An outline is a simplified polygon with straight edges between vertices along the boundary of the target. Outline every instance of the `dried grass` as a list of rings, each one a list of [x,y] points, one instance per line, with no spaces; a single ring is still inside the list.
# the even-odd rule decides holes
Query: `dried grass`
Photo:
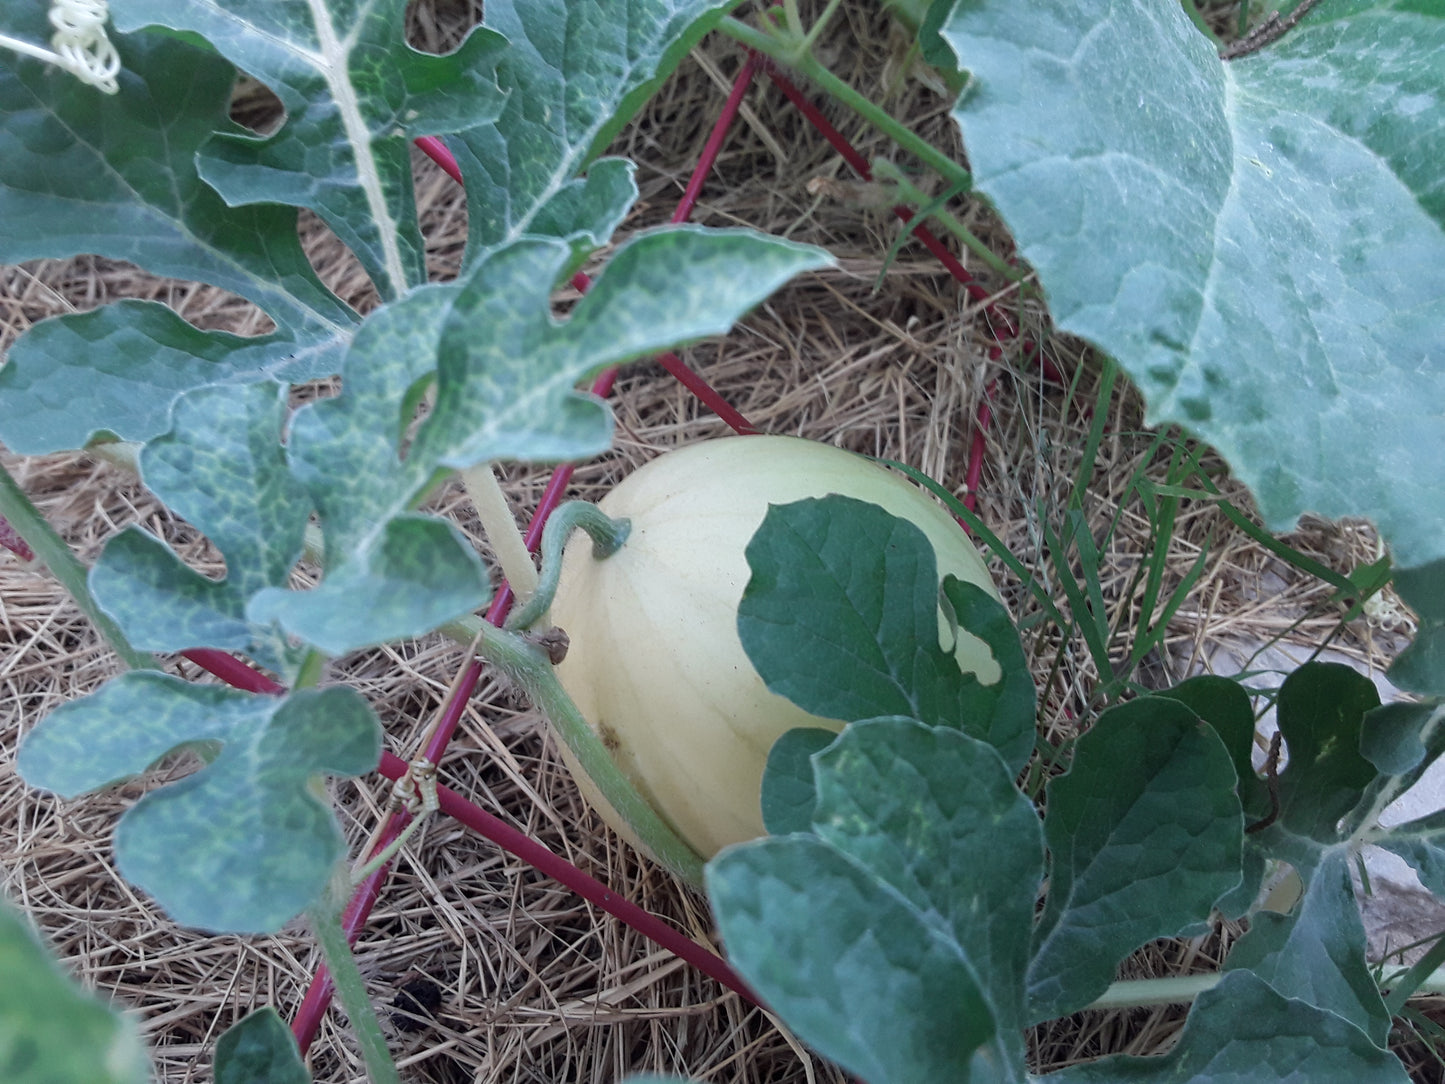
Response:
[[[909,244],[874,291],[898,223],[764,79],[753,89],[694,218],[710,225],[744,224],[830,248],[841,265],[788,286],[726,339],[693,348],[686,359],[763,430],[800,435],[915,464],[958,493],[984,384],[996,380],[979,511],[1030,568],[1046,571],[1039,518],[1058,515],[1077,469],[1098,369],[1078,344],[1048,336],[1038,302],[1025,301],[1019,320],[1065,373],[1083,373],[1075,398],[1039,377],[1011,345],[994,361],[984,315],[923,250]],[[762,1014],[458,825],[438,818],[404,855],[356,949],[376,1001],[385,1005],[420,974],[440,986],[440,1008],[412,1030],[391,1022],[391,1042],[409,1081],[614,1081],[634,1070],[676,1071],[714,1082],[842,1081],[836,1070],[800,1055]],[[256,1006],[293,1012],[318,961],[305,929],[266,938],[208,937],[177,927],[115,874],[108,841],[116,817],[160,777],[68,803],[24,787],[13,769],[18,739],[52,708],[97,687],[117,669],[112,655],[49,577],[0,555],[0,839],[4,892],[27,910],[82,979],[137,1011],[167,1084],[206,1079],[214,1038]],[[700,940],[713,938],[706,905],[622,845],[580,801],[539,718],[510,690],[490,681],[477,691],[440,773],[450,785]],[[1208,539],[1208,571],[1171,625],[1159,681],[1180,678],[1213,642],[1291,634],[1307,644],[1336,629],[1338,615],[1318,610],[1323,590],[1235,531],[1211,505],[1195,503],[1182,514],[1170,566],[1179,578]],[[199,325],[256,334],[268,324],[252,306],[214,289],[157,279],[121,262],[85,257],[0,269],[1,346],[44,317],[129,296],[162,299]],[[684,185],[740,57],[726,41],[712,41],[682,66],[616,147],[638,161],[642,195],[628,231],[664,221]],[[158,506],[130,474],[80,454],[20,459],[2,460],[86,561],[123,525],[140,522],[203,566],[216,560],[202,540]],[[724,427],[651,363],[628,369],[615,393],[616,451],[577,470],[574,494],[591,498],[662,449],[723,434]],[[454,644],[431,641],[393,645],[339,661],[329,677],[360,689],[384,720],[389,748],[406,757],[464,659]],[[944,100],[902,74],[903,55],[870,5],[848,5],[822,50],[834,69],[875,95],[883,71],[886,107],[938,145],[960,154]],[[1031,1042],[1041,1070],[1111,1051],[1155,1052],[1169,1043],[1183,1014],[1178,1010],[1082,1015],[1038,1029]],[[1110,429],[1088,497],[1088,527],[1101,535],[1135,471],[1148,466],[1138,401],[1125,391],[1108,403]],[[1072,732],[1098,677],[1084,650],[1043,630],[1033,644],[1048,733]],[[419,196],[435,274],[453,274],[466,233],[461,195],[431,164],[418,162]],[[1128,963],[1130,974],[1161,975],[1216,968],[1235,930],[1222,928],[1198,942],[1153,945]],[[1104,568],[1111,613],[1137,604],[1124,587],[1151,542],[1138,508],[1125,508]],[[317,221],[302,222],[307,250],[331,287],[363,308],[374,301],[353,259]],[[1358,526],[1307,525],[1290,541],[1338,570],[1373,556],[1374,536]],[[343,1022],[331,1014],[310,1059],[317,1081],[360,1081],[363,1072]],[[387,796],[384,781],[371,778],[334,787],[353,846],[371,834]],[[419,44],[445,47],[470,13],[438,3],[412,13]],[[1361,623],[1341,631],[1336,644],[1381,667],[1398,644]],[[518,510],[535,508],[546,472],[511,465],[503,481]],[[870,156],[892,153],[883,140],[836,106],[826,107],[834,122]],[[980,203],[954,208],[999,253],[1010,242]],[[1018,583],[999,573],[1015,613],[1027,620],[1035,607]],[[479,530],[458,491],[441,501],[475,537]],[[173,670],[206,681],[186,662]]]

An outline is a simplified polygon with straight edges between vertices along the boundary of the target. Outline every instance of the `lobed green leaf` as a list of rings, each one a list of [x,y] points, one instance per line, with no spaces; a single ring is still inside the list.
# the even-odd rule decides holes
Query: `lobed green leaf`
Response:
[[[509,45],[496,70],[499,83],[508,98],[498,118],[447,138],[462,172],[469,199],[467,268],[485,259],[495,248],[526,237],[567,239],[578,257],[606,243],[637,196],[630,163],[620,160],[599,160],[583,171],[703,35],[737,0],[636,0],[622,5],[601,0],[493,0],[484,10],[485,25],[505,37]]]
[[[279,326],[274,334],[251,339],[195,329],[155,305],[130,302],[46,321],[20,340],[0,374],[0,438],[15,451],[30,454],[80,446],[100,432],[140,441],[167,429],[170,406],[185,390],[213,382],[307,378],[333,372],[357,317],[321,284],[300,246],[294,209],[270,203],[231,207],[197,174],[197,151],[226,120],[235,71],[211,52],[168,35],[115,35],[122,63],[119,94],[107,96],[36,60],[12,59],[0,71],[0,262],[90,254],[131,261],[155,273],[215,285],[256,303]],[[44,7],[10,0],[0,5],[0,21],[11,32],[42,42],[50,37]]]
[[[597,454],[610,446],[611,418],[602,403],[576,390],[577,384],[605,369],[728,331],[741,316],[795,276],[833,263],[824,251],[749,231],[681,226],[640,234],[618,248],[590,289],[560,322],[551,316],[549,290],[568,267],[569,248],[557,242],[520,241],[490,255],[466,280],[444,321],[438,353],[436,409],[418,434],[412,457],[458,470],[502,457],[552,462]]]
[[[279,129],[263,137],[247,132],[221,132],[201,150],[199,173],[232,206],[282,203],[313,209],[362,262],[383,299],[391,299],[426,281],[424,243],[418,226],[412,186],[410,141],[417,136],[446,134],[495,119],[505,98],[495,79],[495,67],[506,45],[498,35],[479,27],[452,53],[438,57],[413,50],[404,39],[405,0],[320,0],[306,5],[244,0],[130,0],[115,12],[116,25],[125,32],[151,26],[198,33],[237,67],[265,83],[278,96],[288,115]]]
[[[203,387],[186,395],[175,405],[173,430],[147,445],[140,458],[141,475],[151,490],[210,539],[227,561],[227,577],[214,581],[187,567],[167,545],[133,526],[111,540],[89,576],[97,602],[141,650],[168,652],[202,646],[245,651],[269,667],[287,674],[297,660],[296,651],[266,622],[249,622],[244,613],[250,596],[266,587],[285,584],[301,553],[312,502],[289,471],[280,439],[287,408],[285,387],[268,382],[236,387]]]
[[[1150,424],[1180,423],[1219,450],[1254,493],[1269,525],[1284,531],[1306,510],[1326,516],[1367,515],[1379,524],[1401,566],[1416,566],[1445,558],[1445,503],[1435,459],[1419,450],[1445,447],[1445,371],[1435,360],[1445,288],[1445,24],[1445,7],[1413,0],[1323,0],[1280,40],[1254,55],[1224,63],[1174,0],[1121,4],[1100,0],[1033,0],[1026,4],[962,0],[941,32],[972,77],[953,113],[963,132],[976,186],[994,202],[1041,281],[1058,327],[1091,340],[1121,363],[1146,397]]]
[[[1050,855],[1048,896],[1034,934],[1034,954],[1028,978],[1031,1023],[1064,1015],[1086,1006],[1106,989],[1121,958],[1151,939],[1176,935],[1207,918],[1215,901],[1241,883],[1243,820],[1233,765],[1220,737],[1181,701],[1147,696],[1109,710],[1078,740],[1069,772],[1049,783],[1044,828]]]
[[[1015,772],[1023,766],[1034,747],[1033,689],[1015,630],[1002,606],[975,587],[950,579],[943,592],[960,626],[987,642],[1005,677],[988,687],[960,669],[955,657],[939,646],[939,585],[933,548],[919,528],[867,502],[835,495],[771,508],[746,550],[752,576],[739,604],[738,627],[743,646],[768,687],[814,715],[849,721],[893,715],[914,718],[930,725],[951,726],[995,745]]]
[[[578,383],[602,369],[728,329],[738,317],[792,276],[828,261],[820,251],[743,231],[679,228],[645,234],[620,247],[592,289],[561,322],[551,315],[550,292],[572,257],[562,241],[523,240],[497,249],[454,285],[424,288],[374,314],[359,332],[346,364],[347,378],[341,396],[300,409],[292,430],[291,459],[320,513],[326,540],[326,578],[318,591],[264,590],[248,611],[252,621],[278,620],[287,630],[334,653],[424,631],[475,609],[490,596],[484,570],[459,537],[411,511],[445,473],[495,459],[552,461],[596,455],[611,443],[611,416],[604,403],[577,390]],[[435,405],[405,447],[419,390],[429,379],[436,364]]]
[[[311,780],[322,774],[355,775],[375,767],[380,749],[380,727],[371,709],[356,692],[342,687],[298,692],[284,698],[254,695],[222,687],[196,685],[152,671],[132,671],[86,697],[63,704],[39,724],[20,748],[17,767],[28,783],[71,797],[140,773],[162,756],[187,748],[205,750],[209,763],[181,781],[146,794],[120,819],[115,838],[116,860],[125,878],[151,893],[177,922],[222,932],[273,933],[320,896],[344,850],[344,840],[327,801],[312,789]]]

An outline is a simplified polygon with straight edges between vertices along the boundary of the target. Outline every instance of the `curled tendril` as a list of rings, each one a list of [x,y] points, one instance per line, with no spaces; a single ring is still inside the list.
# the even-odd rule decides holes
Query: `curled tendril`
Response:
[[[61,59],[62,65],[83,81],[111,95],[118,91],[117,75],[121,66],[119,55],[106,34],[105,25],[108,18],[108,0],[56,0],[51,7],[48,18],[55,30],[50,43]]]
[[[49,11],[49,20],[54,29],[50,44],[55,51],[0,33],[0,47],[61,67],[81,81],[113,95],[119,90],[116,78],[122,65],[117,51],[106,34],[105,25],[108,18],[107,0],[55,0]]]

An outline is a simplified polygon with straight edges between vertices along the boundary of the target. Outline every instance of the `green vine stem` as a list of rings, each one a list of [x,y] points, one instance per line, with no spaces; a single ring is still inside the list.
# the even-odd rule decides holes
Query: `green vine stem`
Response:
[[[740,43],[804,75],[829,96],[846,106],[940,175],[948,186],[962,192],[972,189],[970,173],[947,155],[903,125],[865,96],[839,78],[817,60],[808,49],[810,38],[779,27],[775,33],[769,33],[731,17],[725,17],[717,28]]]
[[[469,645],[476,641],[478,653],[519,685],[548,719],[597,788],[661,864],[692,887],[702,888],[703,859],[661,818],[612,759],[605,746],[560,683],[545,652],[517,632],[499,628],[474,616],[443,626],[442,632],[457,642]]]
[[[76,604],[102,634],[127,667],[133,669],[156,669],[159,663],[152,656],[133,647],[118,627],[99,607],[89,589],[87,580],[88,570],[29,499],[9,471],[0,465],[0,514],[14,529],[66,590]]]
[[[335,986],[336,994],[353,1028],[372,1084],[403,1084],[389,1049],[375,1010],[365,989],[365,983],[350,947],[341,920],[344,906],[351,893],[351,880],[345,863],[339,863],[326,897],[308,910],[308,916]]]
[[[793,29],[802,36],[799,47],[799,52],[810,53],[814,45],[826,28],[840,5],[841,0],[829,0],[827,6],[810,28],[804,31],[795,4],[791,8],[791,15],[796,18]]]
[[[964,245],[988,267],[1009,282],[1022,283],[1029,273],[1009,263],[995,253],[979,238],[941,205],[940,201],[929,197],[914,185],[894,163],[881,159],[873,162],[871,167],[875,177],[895,185],[901,202],[912,204],[919,209],[916,221],[931,219],[937,222]],[[908,229],[914,228],[914,223],[909,223]],[[950,190],[949,197],[958,193]]]
[[[584,501],[569,501],[558,506],[551,514],[544,529],[541,544],[542,570],[535,590],[526,604],[514,612],[507,622],[507,629],[527,629],[549,609],[557,588],[565,544],[575,529],[583,529],[593,541],[593,558],[605,559],[618,551],[625,542],[630,531],[630,520],[613,520],[592,503]]]

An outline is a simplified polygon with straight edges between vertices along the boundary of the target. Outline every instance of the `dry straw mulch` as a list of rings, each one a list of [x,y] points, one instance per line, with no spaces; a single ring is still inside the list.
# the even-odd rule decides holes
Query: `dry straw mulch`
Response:
[[[759,79],[708,183],[694,220],[711,225],[746,225],[830,248],[840,265],[785,288],[725,339],[693,348],[685,358],[762,430],[803,436],[913,463],[959,493],[983,388],[996,384],[979,511],[1027,566],[1048,574],[1039,525],[1059,512],[1072,484],[1092,411],[1109,411],[1108,431],[1087,502],[1091,529],[1122,515],[1104,566],[1103,588],[1115,612],[1135,606],[1128,577],[1150,547],[1148,523],[1125,489],[1137,470],[1159,471],[1130,393],[1096,405],[1097,367],[1081,346],[1050,335],[1039,303],[1003,289],[997,300],[1077,383],[1073,392],[1042,379],[1014,344],[993,359],[985,314],[920,246],[907,244],[874,290],[899,223],[765,79]],[[408,1081],[615,1081],[631,1071],[670,1071],[718,1082],[842,1081],[842,1075],[800,1050],[761,1013],[483,840],[441,817],[403,857],[356,949],[378,1004],[435,983],[436,1009],[385,1019]],[[4,893],[24,907],[79,976],[139,1013],[162,1081],[205,1081],[216,1036],[255,1007],[272,1005],[289,1018],[319,960],[305,928],[266,938],[211,937],[178,927],[116,874],[108,843],[115,818],[143,792],[191,769],[184,761],[104,794],[67,803],[24,787],[13,770],[17,742],[52,708],[97,687],[117,670],[113,656],[46,573],[0,554],[0,841]],[[475,694],[440,775],[445,782],[700,940],[713,938],[707,907],[617,840],[579,799],[544,725],[514,691],[488,680]],[[1151,665],[1158,685],[1189,673],[1211,644],[1290,633],[1307,645],[1332,632],[1338,646],[1380,667],[1398,644],[1362,622],[1345,629],[1318,605],[1325,591],[1231,528],[1211,505],[1187,505],[1173,543],[1171,570],[1180,577],[1207,543],[1207,569]],[[254,333],[266,323],[250,305],[210,288],[155,279],[122,262],[86,257],[0,269],[0,347],[43,318],[125,297],[161,298],[199,325]],[[4,452],[3,461],[85,561],[125,524],[137,523],[168,539],[200,567],[220,574],[214,553],[123,470],[79,453],[20,460]],[[709,41],[686,61],[615,148],[638,162],[641,199],[626,232],[664,221],[678,198],[741,58],[729,41]],[[594,497],[633,467],[672,446],[722,435],[726,429],[652,363],[628,369],[615,392],[616,451],[577,470],[573,495]],[[944,99],[908,75],[902,44],[869,4],[846,5],[819,50],[825,61],[934,143],[961,155]],[[328,680],[353,684],[377,707],[392,750],[407,758],[465,659],[455,644],[430,640],[389,646],[337,661]],[[1039,1030],[1033,1041],[1040,1070],[1115,1050],[1159,1051],[1178,1030],[1179,1009],[1082,1015]],[[1086,714],[1096,674],[1082,647],[1040,627],[1030,630],[1047,732],[1068,734]],[[418,192],[437,276],[450,274],[465,236],[465,207],[452,183],[419,157]],[[1220,930],[1194,942],[1157,945],[1130,962],[1131,974],[1169,974],[1216,967],[1234,931]],[[323,226],[307,218],[302,233],[319,270],[343,296],[364,307],[369,293],[352,260]],[[1373,536],[1362,527],[1312,524],[1291,541],[1340,570],[1372,555]],[[314,1046],[310,1062],[317,1081],[359,1081],[363,1073],[345,1024],[333,1011]],[[333,786],[352,843],[359,848],[380,817],[388,787],[375,777]],[[437,4],[413,12],[419,44],[445,47],[469,13]],[[547,472],[517,465],[506,469],[505,486],[521,516],[536,506]],[[867,156],[895,156],[887,142],[839,108],[824,109]],[[979,202],[958,201],[954,211],[1002,254],[1010,242]],[[1024,620],[1036,607],[995,561],[1008,600]],[[440,500],[475,537],[479,529],[459,491]],[[173,671],[210,681],[182,660]]]

